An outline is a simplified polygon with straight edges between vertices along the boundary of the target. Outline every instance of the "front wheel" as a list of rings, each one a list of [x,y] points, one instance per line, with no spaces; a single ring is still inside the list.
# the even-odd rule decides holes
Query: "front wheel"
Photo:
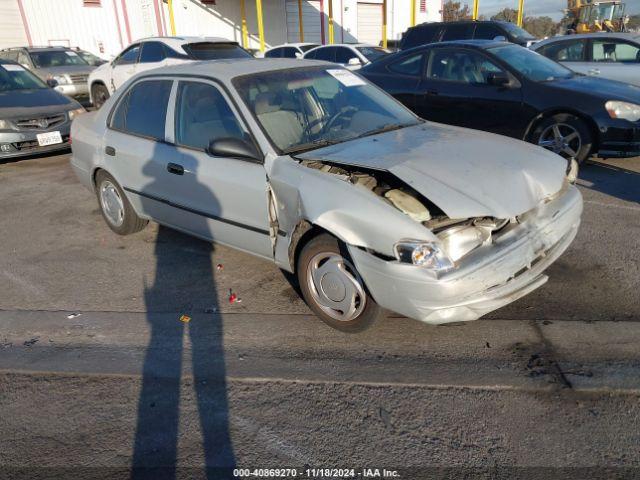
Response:
[[[97,84],[91,87],[91,91],[93,102],[93,104],[96,109],[100,109],[110,96],[109,89],[108,91],[107,87],[101,84]]]
[[[578,163],[584,162],[589,156],[593,147],[593,140],[591,132],[588,126],[582,119],[570,114],[557,114],[542,121],[537,125],[532,133],[531,138],[532,142],[566,158],[575,158]]]
[[[382,314],[382,310],[368,293],[362,279],[350,260],[346,247],[335,238],[327,234],[323,234],[314,238],[302,248],[297,264],[297,272],[300,288],[307,304],[317,316],[331,327],[346,332],[359,332],[371,326]]]

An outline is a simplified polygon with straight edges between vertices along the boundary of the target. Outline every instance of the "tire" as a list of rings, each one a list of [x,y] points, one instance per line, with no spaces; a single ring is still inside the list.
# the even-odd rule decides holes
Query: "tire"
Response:
[[[93,101],[93,105],[96,109],[100,109],[102,106],[110,96],[109,91],[105,85],[101,84],[94,84],[91,88],[91,93]]]
[[[308,242],[302,249],[297,262],[297,275],[302,294],[308,306],[323,322],[340,331],[351,333],[361,332],[372,325],[382,314],[382,309],[371,297],[349,256],[345,245],[329,234],[321,234]]]
[[[593,136],[590,129],[584,120],[570,114],[558,114],[544,119],[536,125],[530,137],[531,142],[550,150],[566,158],[574,157],[579,164],[583,163],[590,155],[593,148]]]
[[[100,210],[105,221],[111,230],[120,235],[127,235],[135,233],[145,228],[148,221],[139,217],[135,212],[119,184],[110,174],[101,169],[96,176],[96,194]]]

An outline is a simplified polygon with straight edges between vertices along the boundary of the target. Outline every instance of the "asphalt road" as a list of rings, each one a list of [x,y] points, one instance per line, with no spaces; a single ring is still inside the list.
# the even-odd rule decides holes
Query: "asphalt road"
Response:
[[[413,468],[402,472],[402,479],[486,473],[488,478],[611,477],[611,473],[592,468],[612,468],[617,476],[640,476],[640,259],[640,159],[584,166],[579,184],[585,200],[584,224],[569,251],[548,270],[550,281],[538,291],[476,322],[435,327],[392,315],[361,335],[346,335],[333,331],[314,318],[282,273],[273,265],[225,247],[211,245],[154,225],[131,237],[114,236],[101,219],[95,197],[78,185],[64,155],[0,164],[0,472],[37,478],[56,475],[122,477],[132,465],[161,467],[153,476],[205,477],[204,464],[249,467],[288,467]],[[230,289],[242,299],[242,303],[228,303]],[[208,478],[227,478],[220,470],[211,470]]]

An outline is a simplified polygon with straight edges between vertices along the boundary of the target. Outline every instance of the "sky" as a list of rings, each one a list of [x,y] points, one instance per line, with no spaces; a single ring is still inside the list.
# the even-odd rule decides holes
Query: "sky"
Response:
[[[556,20],[560,20],[563,15],[563,10],[567,5],[567,0],[525,0],[525,15],[536,16],[549,16]],[[518,9],[518,0],[480,0],[480,14],[490,16],[506,7]],[[632,14],[640,13],[640,0],[625,0],[627,13]],[[471,7],[474,1],[468,0],[465,2]]]

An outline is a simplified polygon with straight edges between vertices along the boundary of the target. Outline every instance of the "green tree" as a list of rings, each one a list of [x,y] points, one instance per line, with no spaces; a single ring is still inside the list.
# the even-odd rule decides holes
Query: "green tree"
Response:
[[[442,13],[443,17],[443,21],[447,22],[461,20],[466,20],[471,19],[471,12],[467,4],[462,5],[459,1],[448,0],[443,6],[443,10]]]

